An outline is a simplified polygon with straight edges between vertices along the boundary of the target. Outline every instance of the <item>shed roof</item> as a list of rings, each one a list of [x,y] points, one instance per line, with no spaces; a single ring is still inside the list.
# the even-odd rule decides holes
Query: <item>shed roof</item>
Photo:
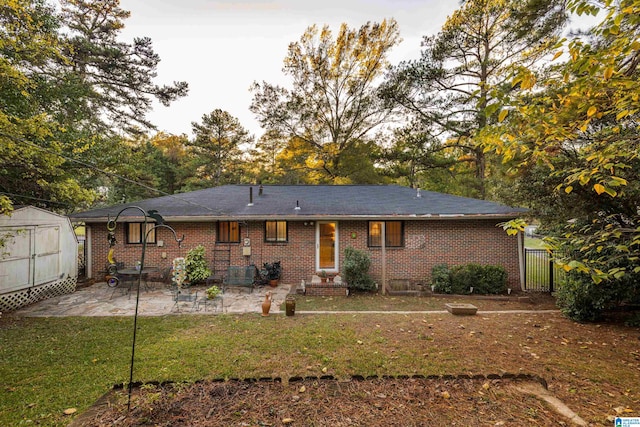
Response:
[[[33,225],[52,224],[66,224],[71,231],[73,229],[67,216],[61,215],[38,207],[27,205],[16,205],[13,210],[7,215],[0,215],[0,226],[6,226],[13,227]]]
[[[369,219],[373,218],[424,219],[461,218],[472,217],[513,218],[527,211],[493,202],[394,185],[225,185],[191,192],[143,200],[69,215],[74,221],[101,222],[114,217],[122,211],[120,218],[142,216],[138,209],[125,209],[135,205],[146,211],[155,210],[167,220],[196,221],[243,219]]]

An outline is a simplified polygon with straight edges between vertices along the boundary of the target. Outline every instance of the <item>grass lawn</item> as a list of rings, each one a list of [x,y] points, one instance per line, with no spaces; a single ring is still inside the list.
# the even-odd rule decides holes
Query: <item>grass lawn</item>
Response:
[[[538,238],[529,237],[525,237],[524,242],[524,244],[525,248],[536,249],[546,249],[544,245],[544,241],[542,239]]]
[[[424,311],[445,310],[445,304],[453,302],[460,303],[470,303],[476,306],[481,311],[514,310],[529,310],[533,308],[531,304],[526,302],[519,302],[514,298],[507,301],[504,296],[488,297],[477,296],[473,297],[440,295],[423,297],[413,296],[386,296],[364,293],[362,294],[354,294],[348,297],[329,297],[300,295],[296,297],[296,311]],[[532,294],[527,294],[534,303],[536,309],[557,309],[554,298],[547,294]],[[284,303],[280,310],[285,310]]]
[[[182,382],[220,378],[248,378],[334,375],[338,379],[355,375],[393,375],[485,374],[509,372],[539,375],[547,380],[554,393],[585,419],[605,424],[606,418],[622,406],[627,416],[640,415],[640,358],[637,329],[613,325],[576,324],[554,313],[476,315],[471,317],[457,317],[447,314],[356,314],[279,316],[239,315],[193,315],[140,318],[134,380],[143,382],[168,380]],[[132,318],[16,318],[6,315],[0,322],[0,425],[12,426],[26,424],[67,425],[73,416],[62,415],[66,408],[77,408],[79,414],[114,385],[128,381],[132,324]]]

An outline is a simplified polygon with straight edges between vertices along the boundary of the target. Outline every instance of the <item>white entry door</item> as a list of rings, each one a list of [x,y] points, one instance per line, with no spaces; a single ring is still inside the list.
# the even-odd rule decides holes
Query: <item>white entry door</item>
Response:
[[[336,272],[340,269],[338,263],[339,257],[338,223],[334,221],[318,221],[316,229],[316,271]]]

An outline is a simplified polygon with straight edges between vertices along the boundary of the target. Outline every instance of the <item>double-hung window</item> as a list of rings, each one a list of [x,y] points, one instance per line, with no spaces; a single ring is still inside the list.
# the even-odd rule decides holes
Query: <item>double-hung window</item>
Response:
[[[238,221],[219,221],[217,224],[217,242],[222,243],[236,243],[240,242],[240,229]]]
[[[370,221],[368,229],[368,247],[382,247],[382,226],[385,225],[385,247],[404,247],[404,225],[402,221]]]
[[[288,226],[287,221],[265,221],[265,242],[288,242]]]
[[[126,240],[127,244],[141,244],[143,241],[144,233],[148,232],[147,237],[147,243],[156,243],[156,230],[152,228],[157,224],[150,222],[146,224],[146,232],[144,227],[144,223],[127,223],[126,232]]]

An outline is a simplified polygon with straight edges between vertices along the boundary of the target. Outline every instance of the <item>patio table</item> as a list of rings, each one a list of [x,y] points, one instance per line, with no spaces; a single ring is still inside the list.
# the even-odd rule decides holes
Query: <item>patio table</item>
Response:
[[[117,274],[122,277],[123,282],[135,282],[140,275],[141,283],[146,291],[150,290],[147,284],[147,277],[149,273],[157,272],[159,267],[146,267],[141,271],[136,268],[130,268],[118,269]]]

